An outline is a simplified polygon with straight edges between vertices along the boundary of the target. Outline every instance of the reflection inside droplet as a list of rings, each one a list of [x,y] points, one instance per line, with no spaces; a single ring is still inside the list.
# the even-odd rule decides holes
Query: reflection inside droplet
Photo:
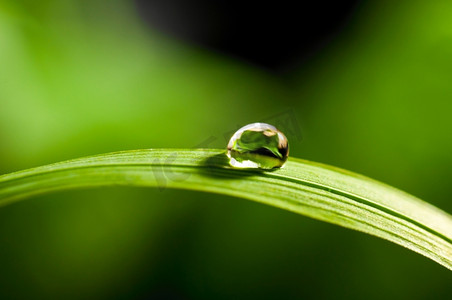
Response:
[[[232,136],[228,144],[228,150],[227,154],[230,165],[236,168],[256,168],[265,169],[282,168],[288,157],[289,151],[288,141],[284,134],[273,126],[265,123],[252,123],[241,128]]]

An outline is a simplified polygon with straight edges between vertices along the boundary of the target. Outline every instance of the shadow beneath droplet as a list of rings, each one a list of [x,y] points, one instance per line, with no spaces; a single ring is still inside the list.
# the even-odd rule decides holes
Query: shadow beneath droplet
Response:
[[[199,174],[208,177],[220,178],[225,179],[238,179],[244,177],[248,177],[268,172],[272,172],[278,169],[265,170],[261,169],[238,169],[232,168],[229,164],[229,159],[225,153],[222,153],[210,156],[203,160],[201,164],[202,168],[199,169]]]

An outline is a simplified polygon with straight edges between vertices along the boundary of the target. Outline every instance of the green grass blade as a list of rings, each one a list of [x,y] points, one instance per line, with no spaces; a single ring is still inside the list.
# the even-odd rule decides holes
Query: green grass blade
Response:
[[[117,185],[188,189],[222,194],[245,198],[360,231],[389,240],[421,254],[452,270],[452,216],[429,204],[399,190],[357,174],[329,166],[290,157],[284,168],[269,172],[254,170],[238,170],[229,168],[223,150],[203,149],[155,149],[118,152],[67,161],[17,172],[0,176],[0,205],[48,192],[69,189]]]

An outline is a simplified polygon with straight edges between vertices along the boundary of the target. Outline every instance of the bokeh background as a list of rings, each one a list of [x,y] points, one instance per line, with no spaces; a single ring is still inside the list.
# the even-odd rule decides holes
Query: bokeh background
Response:
[[[224,135],[239,126],[289,111],[295,114],[302,138],[291,138],[291,155],[342,167],[380,180],[409,192],[451,213],[452,177],[452,2],[412,0],[334,1],[302,2],[302,8],[284,0],[269,4],[234,1],[56,0],[0,0],[0,174],[72,158],[118,150],[165,147],[191,148],[208,140],[208,147],[223,148],[226,143]],[[106,188],[55,193],[0,208],[0,299],[140,299],[157,298],[182,299],[449,299],[452,292],[452,273],[424,257],[380,239],[245,200],[212,194],[162,189]]]

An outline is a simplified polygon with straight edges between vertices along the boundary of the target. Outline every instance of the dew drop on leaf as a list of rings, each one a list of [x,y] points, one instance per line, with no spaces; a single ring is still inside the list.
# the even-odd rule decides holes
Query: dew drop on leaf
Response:
[[[270,169],[283,167],[288,157],[289,151],[288,141],[284,134],[273,126],[265,123],[252,123],[241,128],[233,134],[228,144],[227,150],[227,154],[231,166],[237,168],[249,168]]]

